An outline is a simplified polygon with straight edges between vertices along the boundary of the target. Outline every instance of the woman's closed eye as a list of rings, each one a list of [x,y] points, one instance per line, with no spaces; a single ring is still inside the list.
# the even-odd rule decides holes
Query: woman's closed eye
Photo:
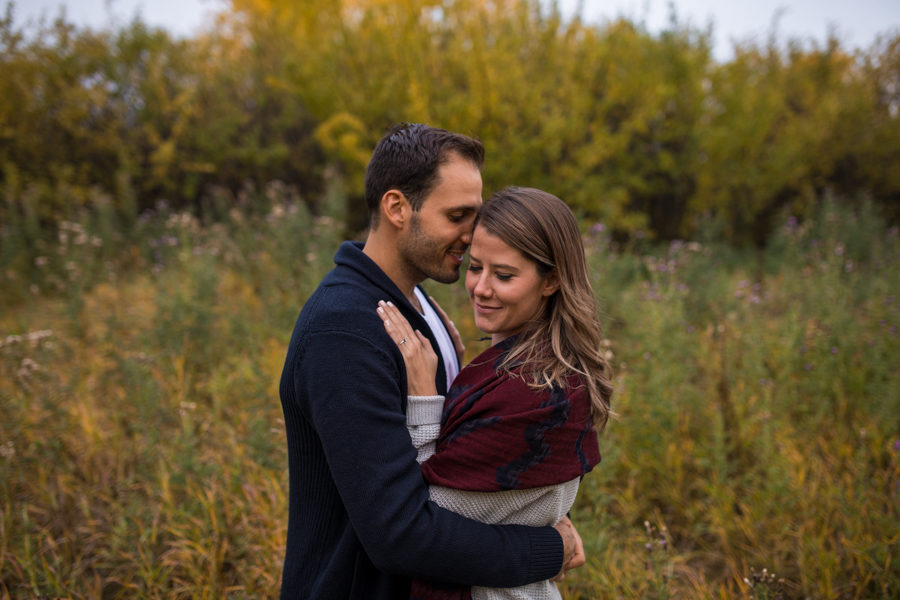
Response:
[[[498,280],[503,281],[508,281],[513,278],[514,274],[510,273],[502,272],[495,271],[493,274]],[[483,266],[470,263],[468,267],[468,271],[475,273],[479,273],[483,270]]]

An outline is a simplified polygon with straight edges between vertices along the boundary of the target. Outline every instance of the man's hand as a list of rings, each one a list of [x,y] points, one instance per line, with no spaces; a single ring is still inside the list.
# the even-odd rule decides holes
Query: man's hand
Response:
[[[564,561],[563,566],[559,574],[550,580],[553,581],[559,581],[564,579],[566,572],[571,569],[583,566],[586,562],[586,557],[584,552],[583,543],[576,529],[568,517],[564,517],[561,521],[554,526],[562,537],[564,545]]]

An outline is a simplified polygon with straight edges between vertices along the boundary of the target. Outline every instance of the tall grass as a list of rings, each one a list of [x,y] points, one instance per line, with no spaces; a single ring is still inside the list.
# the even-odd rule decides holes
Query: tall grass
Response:
[[[616,407],[621,416],[602,438],[606,459],[583,487],[575,516],[579,523],[597,523],[590,567],[571,588],[572,597],[773,597],[774,591],[791,598],[882,598],[900,595],[900,509],[900,392],[897,326],[900,309],[897,229],[887,230],[864,204],[855,211],[826,200],[816,220],[800,224],[789,218],[762,256],[742,256],[697,244],[674,243],[663,253],[640,256],[596,251],[593,255],[598,288],[609,310],[609,327],[619,368]],[[667,532],[664,544],[649,534],[646,528]],[[751,578],[765,569],[776,576]]]
[[[211,203],[204,218],[159,206],[125,233],[98,211],[68,220],[26,260],[7,248],[6,278],[20,286],[0,301],[0,598],[256,598],[277,596],[287,516],[286,454],[277,382],[292,322],[304,300],[329,268],[341,232],[333,219],[309,216],[293,191],[277,185]],[[584,480],[573,514],[589,555],[588,566],[569,574],[563,585],[566,598],[880,598],[900,595],[900,393],[897,326],[900,322],[900,239],[867,208],[826,200],[816,218],[800,223],[787,218],[765,252],[740,252],[697,242],[617,248],[596,225],[585,236],[617,375],[614,408],[618,414],[601,438],[604,462]],[[470,341],[478,338],[461,286],[428,286]]]

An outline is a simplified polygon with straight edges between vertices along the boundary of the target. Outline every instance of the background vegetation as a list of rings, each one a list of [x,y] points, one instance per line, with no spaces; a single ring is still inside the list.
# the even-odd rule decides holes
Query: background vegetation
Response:
[[[565,580],[566,598],[882,598],[900,596],[900,386],[898,381],[900,126],[900,38],[895,32],[864,52],[795,41],[740,47],[728,64],[711,60],[708,34],[678,23],[657,36],[626,20],[602,26],[562,19],[554,9],[529,1],[365,2],[234,0],[205,34],[179,40],[136,21],[114,31],[79,30],[61,20],[23,31],[8,4],[0,34],[0,598],[259,598],[277,594],[286,522],[286,455],[276,386],[289,333],[299,308],[328,268],[338,241],[362,228],[360,197],[364,165],[377,138],[394,121],[422,121],[478,135],[487,145],[486,193],[512,182],[543,187],[567,200],[580,215],[617,374],[616,419],[602,436],[603,464],[585,480],[573,517],[587,545],[589,564]],[[469,341],[478,338],[461,286],[431,286]]]

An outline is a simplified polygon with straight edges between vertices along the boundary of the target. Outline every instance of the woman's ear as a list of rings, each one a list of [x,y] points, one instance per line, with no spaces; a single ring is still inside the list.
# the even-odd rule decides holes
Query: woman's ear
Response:
[[[560,286],[558,274],[556,268],[544,277],[544,286],[542,292],[542,296],[550,296],[558,290]]]
[[[390,189],[382,196],[381,203],[381,209],[385,219],[392,223],[397,229],[402,229],[409,217],[408,214],[411,209],[410,204],[403,193],[395,189]]]

